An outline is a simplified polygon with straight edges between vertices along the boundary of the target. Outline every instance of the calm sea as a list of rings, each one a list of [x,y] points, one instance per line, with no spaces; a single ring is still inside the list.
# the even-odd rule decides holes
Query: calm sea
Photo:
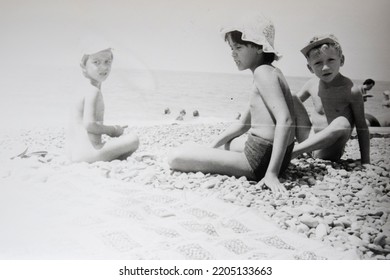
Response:
[[[186,72],[132,70],[114,69],[104,85],[103,92],[106,104],[106,122],[110,123],[137,124],[135,123],[170,121],[176,118],[181,110],[187,111],[185,121],[194,120],[193,111],[198,110],[200,116],[199,121],[232,120],[248,106],[248,101],[252,80],[250,73],[244,74],[233,74]],[[24,73],[25,77],[14,75],[4,75],[0,83],[2,90],[0,108],[2,127],[30,127],[46,125],[55,125],[62,126],[66,124],[69,110],[76,95],[81,94],[80,89],[86,81],[78,67],[74,69],[64,69],[48,70],[44,73],[31,71]],[[382,92],[390,88],[390,82],[378,81],[371,93],[375,96],[366,102],[366,112],[376,115],[390,110],[381,105],[383,97]],[[297,91],[309,78],[295,77],[286,77],[292,91]],[[170,110],[171,114],[163,115],[166,108]],[[363,81],[354,81],[360,83]]]
[[[249,95],[252,83],[252,76],[249,72],[245,74],[210,73],[188,72],[158,71],[150,73],[120,70],[117,76],[122,78],[121,82],[112,80],[112,95],[107,103],[111,105],[111,111],[106,115],[119,120],[134,118],[144,120],[158,120],[175,118],[182,109],[186,110],[187,114],[185,119],[193,119],[192,114],[194,110],[198,110],[201,117],[208,120],[214,119],[233,120],[239,112],[243,112],[248,105]],[[383,91],[390,89],[390,82],[377,81],[375,87],[369,92],[374,96],[365,103],[366,112],[376,115],[390,111],[390,109],[382,106]],[[307,77],[286,77],[292,92],[298,91],[308,79]],[[171,115],[167,116],[163,114],[165,107],[170,109]],[[313,109],[309,100],[305,104],[308,108]],[[354,80],[358,84],[362,84],[362,80]]]

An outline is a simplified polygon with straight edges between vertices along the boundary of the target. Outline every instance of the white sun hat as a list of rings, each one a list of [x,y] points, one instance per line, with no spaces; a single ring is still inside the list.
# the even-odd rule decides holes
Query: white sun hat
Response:
[[[270,20],[261,14],[253,15],[235,23],[231,24],[225,26],[220,29],[221,34],[225,39],[226,33],[234,31],[238,31],[242,33],[241,39],[244,41],[248,41],[262,46],[263,51],[267,53],[275,53],[275,60],[279,60],[282,56],[281,54],[276,51],[274,45],[275,33],[275,29],[274,25],[271,20]]]

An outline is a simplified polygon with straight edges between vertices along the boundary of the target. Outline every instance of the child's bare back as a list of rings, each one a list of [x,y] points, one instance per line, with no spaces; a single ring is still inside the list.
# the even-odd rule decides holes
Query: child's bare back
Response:
[[[266,84],[268,88],[254,85],[252,91],[250,98],[251,127],[249,132],[260,137],[273,141],[275,134],[275,121],[269,110],[263,100],[262,95],[266,94],[267,91],[280,90],[284,98],[288,111],[293,119],[295,119],[294,114],[293,103],[290,90],[285,77],[279,69],[269,65],[264,65],[255,70],[258,72],[263,72],[258,74],[270,80],[275,80],[275,83],[270,83],[265,81],[261,84]],[[294,140],[294,134],[291,134],[287,142],[291,144]],[[274,87],[274,89],[269,89],[270,85]],[[262,89],[262,93],[258,92]]]

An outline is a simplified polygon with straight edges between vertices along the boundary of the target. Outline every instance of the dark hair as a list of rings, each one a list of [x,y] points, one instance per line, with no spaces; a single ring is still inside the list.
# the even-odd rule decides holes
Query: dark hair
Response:
[[[242,40],[242,32],[238,31],[234,30],[236,31],[232,31],[225,34],[225,41],[228,41],[229,36],[233,42],[238,44],[247,46],[250,45],[257,48],[262,49],[262,46],[249,41]],[[263,52],[264,62],[264,63],[269,64],[271,64],[275,59],[275,54],[273,53],[269,53]]]
[[[370,84],[375,85],[375,81],[374,80],[369,78],[370,79],[366,79],[363,83],[363,85],[369,85]]]

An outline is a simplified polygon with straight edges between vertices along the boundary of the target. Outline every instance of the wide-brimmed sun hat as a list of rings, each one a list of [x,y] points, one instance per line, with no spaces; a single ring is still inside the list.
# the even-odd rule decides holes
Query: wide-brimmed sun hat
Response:
[[[274,45],[275,33],[275,29],[274,25],[271,20],[260,14],[253,16],[249,17],[232,24],[224,26],[220,29],[221,35],[225,38],[226,34],[233,31],[238,31],[242,33],[241,39],[244,41],[248,41],[262,46],[263,52],[275,54],[275,60],[279,60],[282,56],[281,54],[276,51]]]
[[[332,34],[325,34],[327,35],[316,36],[311,39],[306,45],[305,47],[301,49],[301,53],[306,57],[308,57],[308,54],[310,50],[318,46],[325,44],[336,44],[340,45],[338,39]]]

